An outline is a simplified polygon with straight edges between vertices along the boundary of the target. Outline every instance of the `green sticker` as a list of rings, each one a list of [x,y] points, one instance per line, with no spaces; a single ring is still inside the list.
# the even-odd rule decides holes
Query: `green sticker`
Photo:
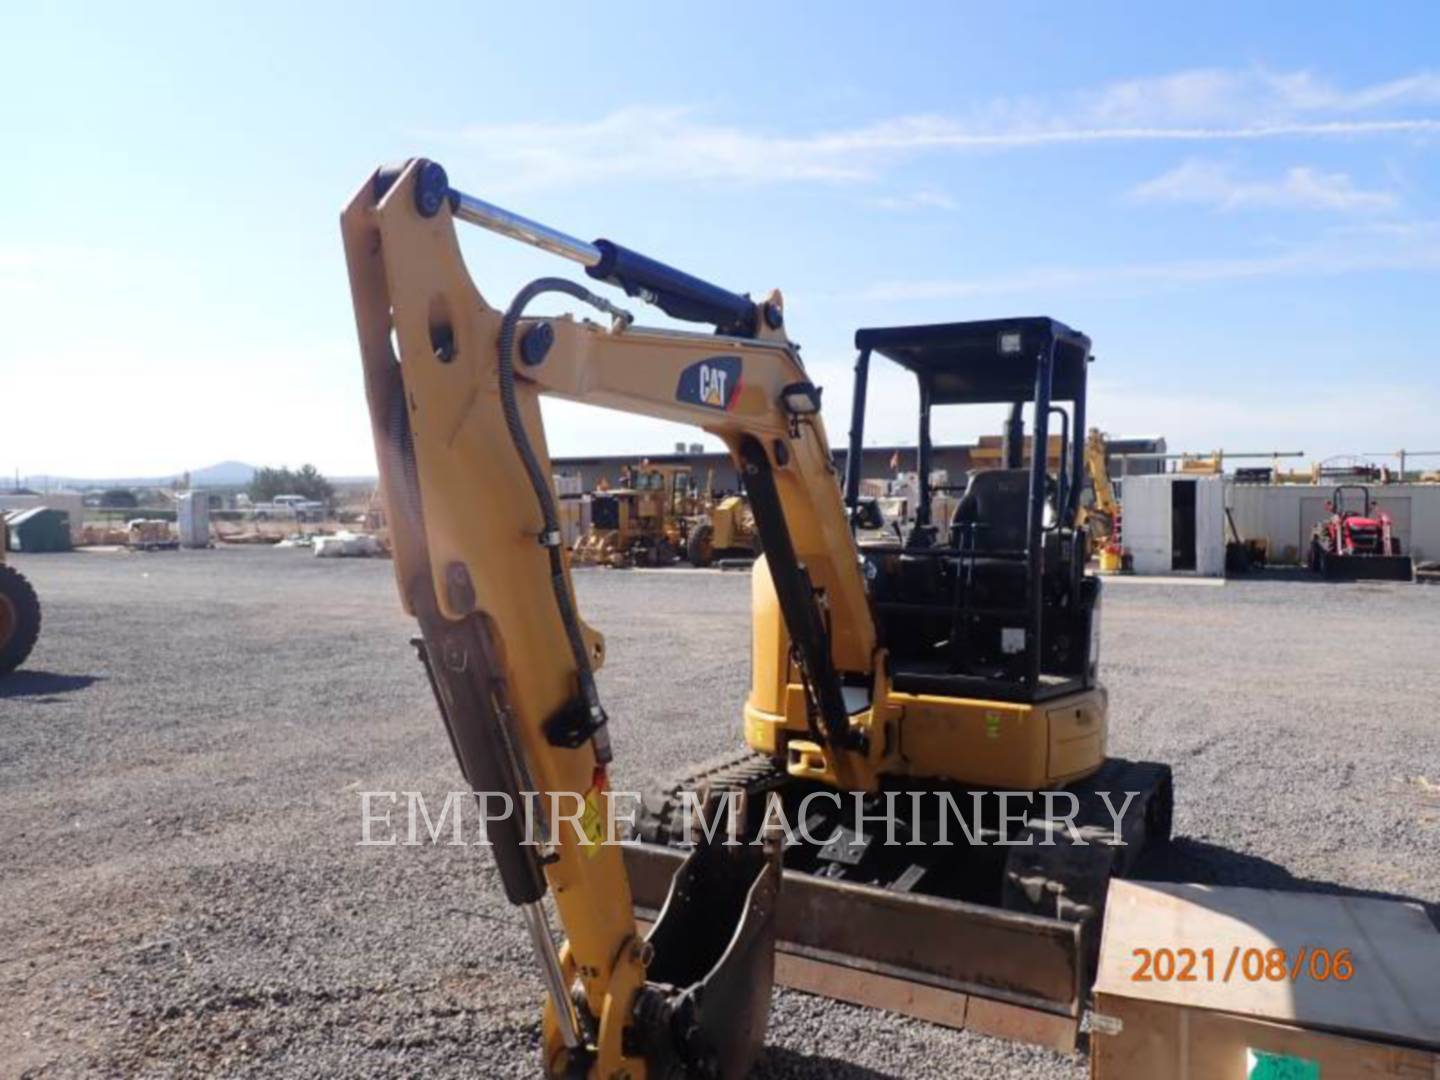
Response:
[[[1247,1053],[1247,1080],[1320,1080],[1321,1073],[1318,1061],[1288,1055],[1271,1053],[1248,1048]]]

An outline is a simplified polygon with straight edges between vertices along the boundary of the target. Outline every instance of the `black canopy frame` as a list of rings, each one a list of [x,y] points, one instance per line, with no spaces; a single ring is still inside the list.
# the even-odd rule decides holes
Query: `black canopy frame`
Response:
[[[1073,529],[1083,485],[1085,413],[1091,344],[1089,337],[1049,317],[1021,317],[952,323],[859,329],[854,338],[857,347],[845,495],[853,522],[859,505],[863,440],[870,359],[875,352],[908,370],[916,376],[919,393],[918,462],[919,504],[916,511],[915,529],[928,531],[931,524],[931,411],[935,405],[1005,404],[1011,407],[1004,435],[1003,464],[1007,469],[1023,467],[1023,405],[1032,405],[1032,434],[1025,550],[1012,554],[1025,562],[1026,688],[1031,695],[1040,693],[1044,618],[1042,583],[1050,423],[1059,403],[1070,403],[1065,460],[1060,463],[1058,525]]]

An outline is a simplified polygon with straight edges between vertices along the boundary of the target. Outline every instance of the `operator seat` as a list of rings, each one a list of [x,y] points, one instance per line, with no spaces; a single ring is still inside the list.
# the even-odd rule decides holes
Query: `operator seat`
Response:
[[[964,493],[951,517],[951,545],[981,554],[999,551],[1019,552],[1025,550],[1029,503],[1030,470],[1024,468],[983,470],[972,473]]]

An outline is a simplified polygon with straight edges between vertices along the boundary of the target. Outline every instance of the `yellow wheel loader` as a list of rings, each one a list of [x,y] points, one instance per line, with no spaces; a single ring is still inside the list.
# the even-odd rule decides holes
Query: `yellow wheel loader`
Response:
[[[606,239],[588,243],[454,189],[440,165],[420,158],[373,174],[342,213],[342,226],[401,602],[420,624],[422,657],[461,770],[474,791],[539,808],[533,815],[487,816],[488,835],[507,897],[522,910],[547,988],[542,1065],[551,1077],[743,1077],[762,1043],[775,978],[822,993],[1057,1044],[1076,1027],[1107,880],[1170,831],[1169,768],[1106,758],[1107,697],[1097,678],[1100,583],[1085,574],[1083,532],[1076,528],[1089,339],[1044,318],[861,330],[844,494],[820,415],[820,395],[786,334],[782,295],[739,296]],[[764,551],[754,569],[753,683],[743,709],[745,753],[661,785],[637,822],[639,842],[611,845],[604,821],[612,740],[595,681],[606,643],[579,615],[562,542],[539,399],[543,393],[698,426],[724,443],[740,471]],[[918,514],[903,543],[857,546],[866,386],[872,355],[910,370],[920,385]],[[707,329],[699,333],[634,326],[630,314],[587,286],[558,276],[528,283],[502,311],[485,302],[460,255],[455,222],[475,224],[580,263],[589,277]],[[974,475],[949,522],[930,521],[930,410],[975,402],[1009,409],[1004,467]],[[1067,446],[1059,474],[1021,456],[1027,402],[1038,447],[1058,425]],[[604,320],[526,314],[545,294],[562,294]],[[960,843],[942,839],[951,810],[974,807]],[[792,842],[788,822],[815,819],[822,836]],[[566,936],[558,948],[546,917],[549,892]]]
[[[733,494],[719,499],[705,514],[697,518],[689,530],[687,541],[687,559],[694,567],[708,567],[718,560],[749,559],[759,554],[760,543],[748,501],[743,495]]]
[[[8,532],[0,523],[0,676],[4,676],[19,667],[28,657],[38,638],[41,625],[41,606],[33,588],[25,577],[8,564],[6,557]]]
[[[686,552],[688,538],[701,501],[689,466],[657,465],[643,460],[637,467],[624,469],[619,486],[596,492],[591,496],[591,525],[572,547],[573,564],[621,567],[671,565]]]

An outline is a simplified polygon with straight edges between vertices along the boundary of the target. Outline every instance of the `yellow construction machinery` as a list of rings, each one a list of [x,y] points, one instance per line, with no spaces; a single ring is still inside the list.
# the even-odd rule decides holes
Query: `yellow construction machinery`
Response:
[[[1208,455],[1182,454],[1177,461],[1176,471],[1183,474],[1194,475],[1221,475],[1224,471],[1224,454],[1220,450]]]
[[[1317,485],[1321,482],[1320,469],[1320,462],[1314,462],[1309,469],[1291,470],[1284,470],[1280,468],[1279,458],[1276,458],[1272,470],[1272,483],[1279,484]]]
[[[753,513],[745,496],[741,494],[730,494],[709,503],[707,508],[692,524],[687,540],[687,559],[695,567],[708,567],[716,561],[752,558],[759,554],[760,544]]]
[[[703,488],[689,465],[660,465],[642,461],[638,467],[622,470],[619,487],[608,487],[591,495],[591,526],[572,548],[572,560],[579,565],[667,565],[683,555],[695,567],[708,567],[718,560],[753,558],[758,552],[759,542],[748,502],[742,493],[713,498],[708,481]]]
[[[1078,524],[1088,530],[1091,550],[1097,554],[1100,572],[1109,574],[1129,570],[1130,559],[1121,542],[1121,508],[1109,476],[1108,445],[1105,434],[1098,429],[1092,427],[1087,435],[1084,450],[1086,470],[1091,482],[1093,501],[1088,507],[1082,507],[1078,515]]]
[[[686,551],[691,524],[697,518],[704,501],[689,466],[663,465],[642,461],[637,466],[623,470],[619,485],[595,492],[591,497],[591,523],[585,534],[578,538],[571,552],[574,563],[581,565],[603,565],[619,567],[671,565]]]
[[[38,638],[41,625],[41,607],[36,593],[26,578],[7,563],[8,531],[0,522],[0,676],[10,673],[27,659]]]
[[[420,624],[423,657],[457,758],[470,788],[541,808],[531,820],[487,814],[488,835],[507,898],[522,910],[547,988],[542,1063],[552,1077],[743,1077],[763,1039],[778,956],[781,978],[824,993],[1057,1043],[1078,1021],[1108,878],[1132,867],[1144,841],[1170,834],[1169,768],[1106,758],[1107,696],[1097,677],[1100,582],[1085,573],[1085,535],[1075,527],[1080,488],[1088,338],[1046,317],[861,331],[844,502],[820,414],[820,395],[787,337],[780,293],[756,300],[724,290],[605,239],[590,244],[451,188],[443,168],[422,158],[372,175],[343,212],[342,226],[401,602]],[[765,552],[754,567],[752,685],[743,712],[746,753],[661,785],[639,820],[640,843],[613,846],[602,841],[612,739],[594,679],[606,642],[580,618],[562,543],[539,399],[544,393],[697,426],[724,442],[740,472]],[[918,518],[902,543],[858,547],[855,540],[867,379],[872,354],[908,368],[920,385]],[[709,331],[639,328],[611,301],[564,277],[528,283],[502,311],[485,302],[460,255],[455,222],[473,223],[579,262],[590,276]],[[1003,467],[974,474],[950,521],[930,521],[930,410],[970,402],[1009,408]],[[684,785],[707,807],[742,806],[730,833],[681,829]],[[1064,445],[1058,476],[1021,452],[1026,404],[1040,448],[1058,423]],[[537,297],[557,293],[600,313],[606,321],[525,314]],[[969,820],[960,842],[936,840],[948,818],[912,793],[945,795]],[[777,843],[776,810],[821,832],[818,842]],[[888,820],[903,844],[866,832],[856,810]],[[558,949],[546,920],[549,891],[567,939]]]

